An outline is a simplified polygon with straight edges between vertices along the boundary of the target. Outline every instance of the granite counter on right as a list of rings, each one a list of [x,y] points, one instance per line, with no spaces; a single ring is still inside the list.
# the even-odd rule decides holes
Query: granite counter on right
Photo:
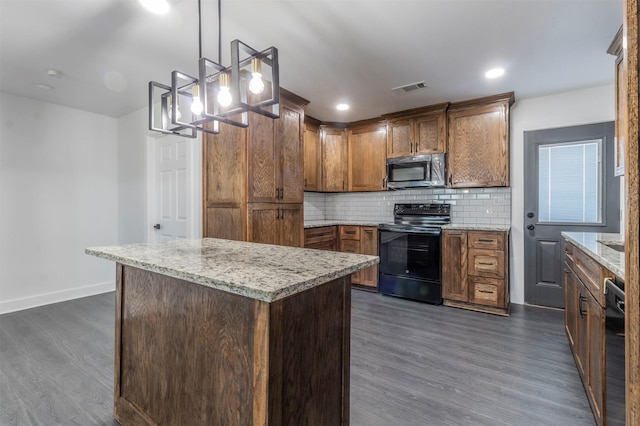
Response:
[[[561,232],[564,238],[605,268],[609,270],[619,278],[624,280],[625,262],[624,243],[622,234],[612,233],[574,232]]]

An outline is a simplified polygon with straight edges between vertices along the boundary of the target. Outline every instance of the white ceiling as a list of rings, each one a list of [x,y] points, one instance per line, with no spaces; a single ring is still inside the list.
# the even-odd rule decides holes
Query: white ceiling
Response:
[[[237,38],[260,51],[273,45],[279,49],[281,86],[311,101],[306,113],[322,120],[348,122],[444,101],[457,101],[514,90],[518,99],[614,82],[614,58],[605,52],[622,21],[622,0],[464,0],[222,0],[222,34],[223,64],[229,64],[230,41]],[[173,69],[197,75],[197,0],[172,0],[172,11],[160,17],[144,10],[136,0],[0,0],[0,87],[2,91],[116,117],[146,106],[148,80],[168,83]],[[217,0],[203,0],[203,56],[217,61]],[[402,95],[394,95],[390,88],[423,80],[431,87]],[[488,68],[502,65],[507,73],[498,80],[486,80],[483,74]],[[352,105],[348,112],[335,111],[335,104],[344,101]],[[61,79],[46,75],[48,67],[63,71]],[[38,81],[56,88],[47,92],[32,85]]]

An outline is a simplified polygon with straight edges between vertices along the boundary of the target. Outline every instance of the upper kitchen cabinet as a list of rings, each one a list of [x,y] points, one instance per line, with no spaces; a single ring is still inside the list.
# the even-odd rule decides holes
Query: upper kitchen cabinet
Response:
[[[615,133],[615,176],[619,176],[624,175],[624,149],[627,132],[627,97],[625,79],[626,81],[626,73],[624,57],[623,40],[623,28],[621,26],[607,52],[617,57],[615,64],[616,106]]]
[[[305,116],[304,125],[304,190],[309,191],[321,191],[321,171],[319,166],[321,163],[321,157],[320,122],[312,117]]]
[[[445,103],[432,106],[383,115],[382,117],[387,120],[387,158],[444,152],[446,143],[447,119],[446,111],[449,104]]]
[[[346,130],[322,125],[320,129],[321,145],[322,149],[321,160],[322,182],[322,190],[329,192],[341,192],[347,190],[348,155]]]
[[[248,202],[303,203],[303,142],[304,111],[298,104],[281,99],[280,110],[280,118],[276,120],[254,113],[250,113],[250,124],[248,131]]]
[[[453,188],[509,186],[509,110],[514,101],[514,92],[451,104],[448,110],[448,140],[447,144],[448,162],[448,186]]]
[[[387,140],[385,122],[378,120],[370,121],[355,123],[349,126],[348,131],[348,187],[349,191],[379,191],[385,189],[386,169],[386,153],[385,149]]]

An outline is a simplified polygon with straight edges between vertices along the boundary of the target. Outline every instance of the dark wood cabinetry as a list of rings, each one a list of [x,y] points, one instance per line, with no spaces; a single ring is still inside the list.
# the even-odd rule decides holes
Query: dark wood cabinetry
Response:
[[[626,85],[627,71],[625,68],[625,50],[623,47],[623,27],[620,27],[607,52],[612,55],[616,56],[615,69],[616,102],[615,129],[615,176],[624,175],[624,150],[627,133],[628,122],[627,117],[627,83]]]
[[[321,144],[319,123],[316,119],[305,118],[304,139],[304,189],[310,191],[319,191],[322,189],[321,180],[321,171],[319,166],[321,163]]]
[[[275,120],[253,113],[249,113],[249,127],[245,129],[223,124],[218,135],[205,134],[203,138],[203,236],[295,246],[303,246],[303,163],[304,147],[303,140],[304,106],[308,101],[282,90],[280,118]]]
[[[475,310],[508,316],[509,308],[508,258],[508,232],[487,231],[445,230],[442,234],[443,271],[442,276],[442,293],[445,305]]]
[[[306,248],[329,250],[357,254],[378,255],[378,227],[370,226],[342,225],[340,226],[330,226],[304,229],[304,236],[305,239],[304,246]],[[378,283],[378,265],[374,265],[358,271],[351,275],[351,283],[364,288],[377,289]]]
[[[382,115],[387,121],[387,158],[434,153],[445,151],[447,126],[447,118],[446,111],[449,104],[445,103],[391,114]]]
[[[597,424],[601,426],[605,424],[604,404],[606,396],[604,383],[606,374],[605,353],[605,308],[604,293],[601,286],[605,276],[614,276],[570,242],[565,242],[566,249],[565,254],[565,328],[568,340],[590,404]],[[598,286],[593,285],[598,282]]]
[[[322,181],[322,190],[329,192],[339,192],[347,190],[348,154],[346,132],[344,129],[337,129],[325,126],[320,126],[322,152],[321,159]]]
[[[448,117],[448,142],[447,146],[448,160],[448,187],[492,187],[509,185],[509,109],[515,100],[512,92],[506,94],[451,104],[447,113]]]
[[[350,126],[347,131],[348,149],[348,189],[351,191],[377,191],[385,189],[386,167],[386,127],[383,122],[369,124]]]

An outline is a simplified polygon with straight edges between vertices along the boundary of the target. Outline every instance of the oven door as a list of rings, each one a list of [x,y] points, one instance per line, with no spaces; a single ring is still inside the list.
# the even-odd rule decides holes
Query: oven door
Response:
[[[379,230],[379,254],[380,258],[379,273],[379,292],[386,295],[398,297],[435,304],[442,304],[441,289],[440,232],[436,231],[432,233],[416,233]]]
[[[440,282],[441,278],[440,243],[440,231],[435,231],[431,233],[416,233],[387,231],[381,230],[379,236],[379,255],[380,259],[379,270],[381,274],[393,275],[430,281]]]

